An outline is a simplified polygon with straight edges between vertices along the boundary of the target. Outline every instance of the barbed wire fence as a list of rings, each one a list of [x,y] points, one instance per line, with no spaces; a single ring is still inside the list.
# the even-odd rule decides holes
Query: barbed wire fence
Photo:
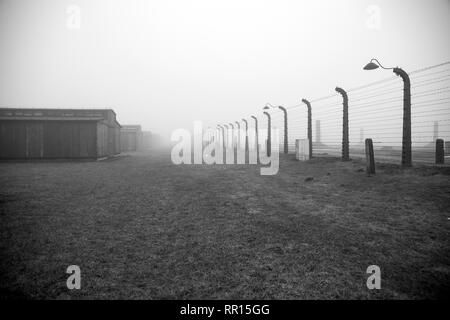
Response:
[[[348,114],[349,148],[350,157],[365,157],[365,139],[370,137],[373,141],[376,161],[400,161],[402,156],[403,82],[399,77],[394,75],[386,79],[346,90],[348,97]],[[435,163],[436,139],[450,140],[450,61],[409,72],[411,83],[411,125],[412,159],[414,163]],[[336,91],[326,96],[310,100],[312,112],[312,134],[313,156],[341,156],[343,129],[343,96]],[[308,127],[308,111],[305,103],[301,102],[296,105],[286,107],[288,123],[288,147],[289,153],[295,153],[295,140],[300,139],[306,139]],[[271,130],[278,129],[279,133],[280,152],[283,152],[284,138],[284,112],[277,108],[266,110],[271,116]],[[267,128],[267,116],[259,111],[257,115],[259,128]],[[254,120],[248,117],[249,130],[254,130]],[[445,152],[449,154],[450,146],[448,141],[445,145]]]

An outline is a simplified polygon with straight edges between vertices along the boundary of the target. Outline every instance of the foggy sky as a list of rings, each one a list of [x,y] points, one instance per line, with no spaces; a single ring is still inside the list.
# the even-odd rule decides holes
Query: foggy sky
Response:
[[[361,69],[371,58],[377,58],[387,66],[399,66],[409,71],[450,60],[450,4],[449,0],[325,1],[202,0],[112,1],[0,0],[0,107],[107,107],[115,109],[120,124],[141,124],[144,129],[168,135],[176,128],[192,128],[193,120],[203,120],[206,125],[237,120],[259,112],[267,102],[289,106],[300,103],[303,97],[316,98],[333,93],[336,85],[351,88],[391,76],[389,72],[381,70],[366,72]],[[67,24],[70,14],[66,11],[71,4],[80,7],[80,28],[69,28]],[[368,5],[380,7],[380,28],[368,28]]]

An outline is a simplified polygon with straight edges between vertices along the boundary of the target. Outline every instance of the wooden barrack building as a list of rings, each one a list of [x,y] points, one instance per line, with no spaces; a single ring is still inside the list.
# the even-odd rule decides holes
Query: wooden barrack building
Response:
[[[143,134],[142,130],[140,125],[123,125],[121,128],[121,151],[125,152],[142,150]]]
[[[120,153],[120,125],[117,121],[115,112],[110,109],[68,109],[0,108],[0,159],[62,159],[85,158],[95,159],[114,155]]]

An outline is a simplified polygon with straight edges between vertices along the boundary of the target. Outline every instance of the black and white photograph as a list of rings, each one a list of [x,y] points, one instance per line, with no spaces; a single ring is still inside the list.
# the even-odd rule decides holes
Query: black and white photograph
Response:
[[[227,319],[237,315],[266,319],[277,314],[277,301],[292,305],[307,300],[449,300],[450,294],[450,0],[0,0],[0,301],[16,300],[117,300],[174,301],[165,305],[167,319]]]

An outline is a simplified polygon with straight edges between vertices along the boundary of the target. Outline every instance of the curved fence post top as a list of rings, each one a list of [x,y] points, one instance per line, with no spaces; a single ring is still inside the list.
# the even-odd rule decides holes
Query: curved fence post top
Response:
[[[407,72],[400,68],[396,67],[397,68],[393,68],[393,71],[396,75],[401,77],[405,83],[405,84],[409,85],[410,84],[410,80],[409,76]]]
[[[312,107],[311,106],[310,102],[306,99],[304,99],[303,97],[302,102],[307,105],[308,108]]]
[[[347,92],[343,89],[339,87],[337,87],[336,86],[335,91],[339,93],[343,96],[344,99],[348,99],[348,97]]]

